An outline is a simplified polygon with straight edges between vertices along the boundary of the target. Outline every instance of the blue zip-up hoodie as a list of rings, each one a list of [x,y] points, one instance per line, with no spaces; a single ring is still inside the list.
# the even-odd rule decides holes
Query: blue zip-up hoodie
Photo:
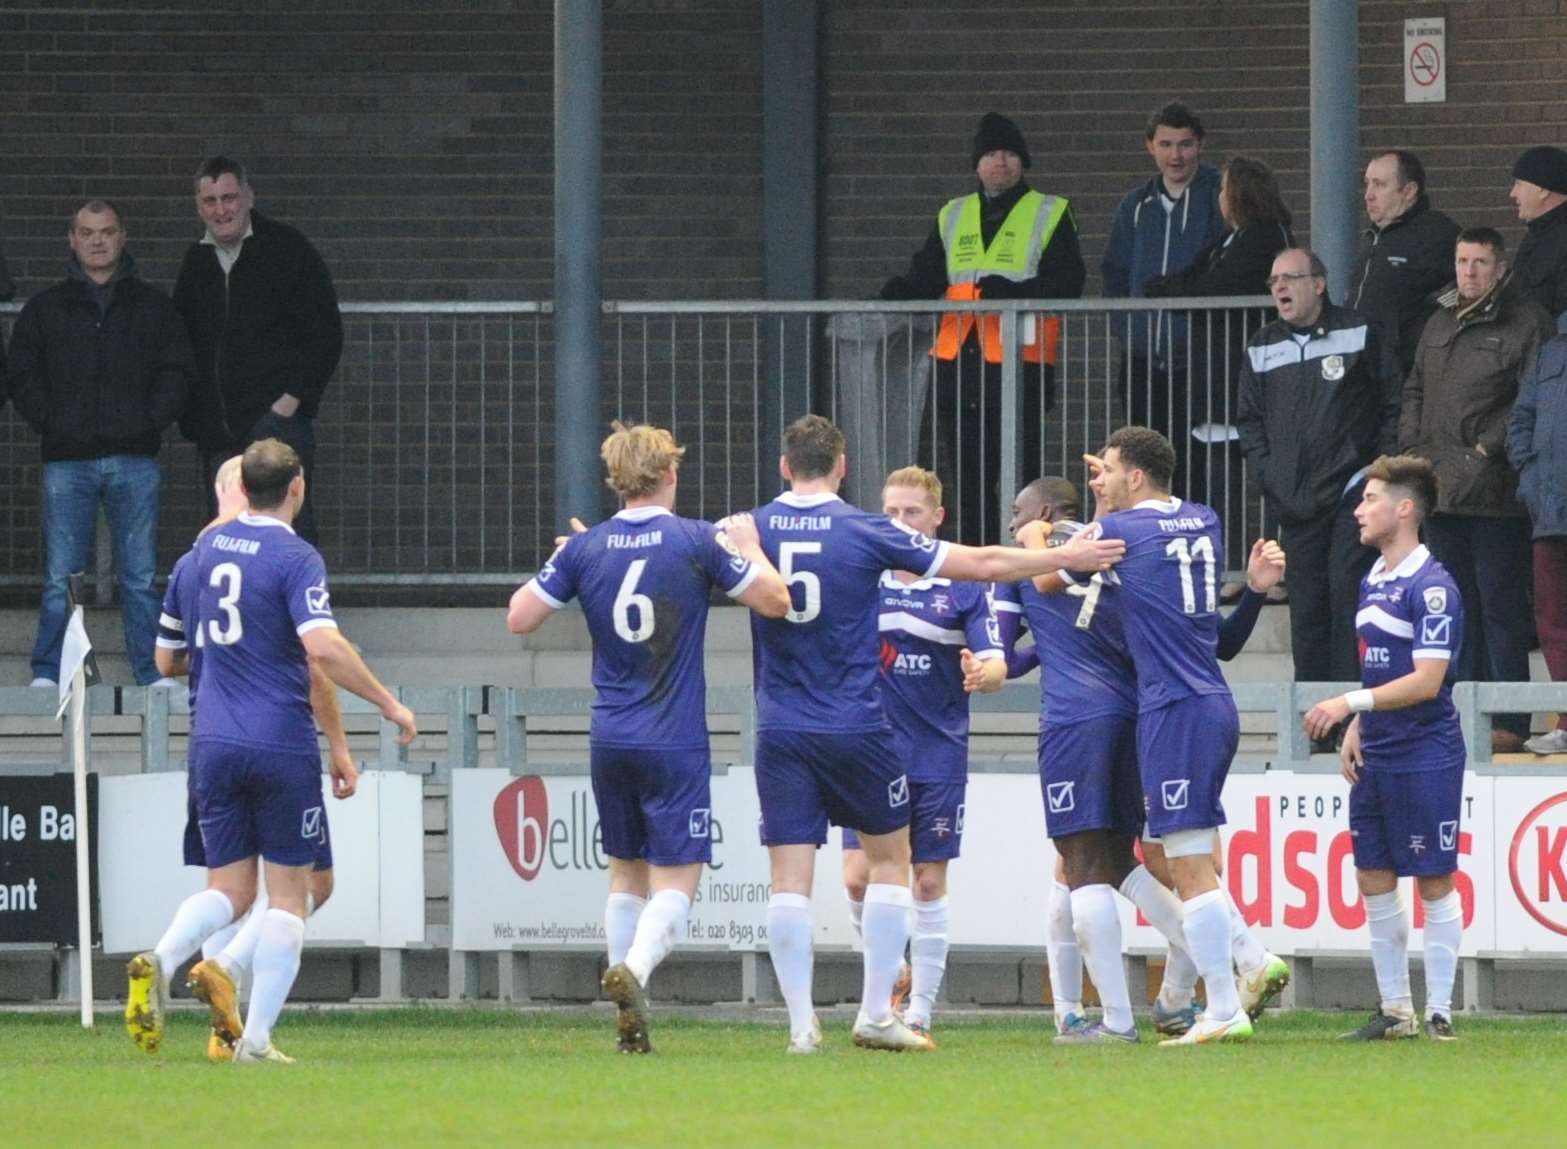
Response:
[[[1201,164],[1178,204],[1168,214],[1161,205],[1162,177],[1158,175],[1126,195],[1118,205],[1102,266],[1104,296],[1114,298],[1140,297],[1147,282],[1156,277],[1186,270],[1206,247],[1224,233],[1226,227],[1217,201],[1222,174],[1212,165]],[[1185,317],[1165,312],[1163,324],[1156,321],[1157,313],[1127,312],[1121,341],[1129,353],[1169,366],[1172,347],[1178,356],[1185,346]]]

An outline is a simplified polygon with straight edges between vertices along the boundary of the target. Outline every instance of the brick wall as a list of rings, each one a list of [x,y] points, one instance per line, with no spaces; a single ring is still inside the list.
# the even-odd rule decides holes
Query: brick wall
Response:
[[[224,149],[251,162],[262,208],[301,226],[324,250],[345,300],[548,298],[552,271],[552,4],[547,0],[462,0],[446,4],[255,0],[236,11],[176,0],[151,8],[65,0],[49,4],[0,3],[0,229],[24,295],[59,275],[65,215],[88,194],[120,200],[145,275],[167,285],[195,228],[188,174],[205,154]],[[1246,151],[1275,166],[1304,236],[1308,234],[1308,4],[1303,0],[1103,0],[1090,4],[974,0],[958,9],[935,0],[831,0],[822,11],[822,289],[828,297],[870,296],[922,240],[937,204],[967,187],[969,136],[983,110],[1004,109],[1021,121],[1036,157],[1033,181],[1072,198],[1096,290],[1097,266],[1115,199],[1152,170],[1139,143],[1144,116],[1164,98],[1183,96],[1206,116],[1211,160]],[[606,293],[615,299],[752,298],[760,293],[760,0],[605,0]],[[1362,0],[1363,140],[1367,147],[1410,146],[1426,156],[1437,206],[1519,235],[1505,196],[1511,159],[1532,142],[1567,142],[1567,12],[1555,0],[1503,0],[1439,4]],[[668,418],[693,439],[697,412],[725,421],[732,451],[704,453],[687,509],[710,511],[758,483],[748,451],[759,334],[749,323],[660,324],[606,322],[607,409]],[[408,467],[400,486],[432,485],[437,508],[474,497],[466,450],[481,412],[490,438],[508,417],[523,463],[486,474],[486,537],[454,541],[458,515],[435,516],[445,565],[496,564],[495,532],[503,523],[531,545],[550,532],[532,508],[550,506],[548,324],[533,360],[509,388],[488,387],[483,403],[452,400],[478,373],[472,362],[442,378],[431,467]],[[323,437],[357,468],[379,458],[387,440],[426,417],[407,389],[424,387],[423,360],[404,346],[391,358],[366,323],[353,339],[342,379],[372,389],[327,416]],[[32,437],[0,416],[2,573],[37,569]],[[1449,103],[1403,105],[1401,19],[1440,12],[1449,19]],[[172,448],[165,551],[177,550],[199,518],[189,451]],[[346,522],[331,545],[354,551],[368,510],[354,470],[323,462],[322,482],[343,488]],[[492,337],[481,362],[502,370]]]

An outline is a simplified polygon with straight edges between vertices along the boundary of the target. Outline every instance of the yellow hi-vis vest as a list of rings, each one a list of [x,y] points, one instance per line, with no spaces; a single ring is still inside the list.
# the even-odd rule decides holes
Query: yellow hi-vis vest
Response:
[[[986,248],[982,239],[980,195],[975,193],[949,201],[938,213],[938,225],[946,253],[948,286],[944,298],[951,300],[980,299],[979,278],[995,275],[1020,283],[1033,277],[1043,253],[1069,206],[1065,198],[1030,191],[1021,196]],[[949,314],[943,315],[931,357],[954,360],[963,342],[978,323],[985,361],[1001,363],[1000,315]],[[1031,317],[1024,317],[1025,328],[1036,327],[1031,337],[1026,337],[1022,356],[1026,362],[1056,363],[1061,320],[1049,317],[1035,327]]]

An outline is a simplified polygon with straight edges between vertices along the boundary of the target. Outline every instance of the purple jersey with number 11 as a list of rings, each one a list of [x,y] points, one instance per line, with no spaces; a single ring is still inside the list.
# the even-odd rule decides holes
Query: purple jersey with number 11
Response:
[[[1224,565],[1222,526],[1216,513],[1208,506],[1174,498],[1144,501],[1131,509],[1110,514],[1087,530],[1126,541],[1126,555],[1106,581],[1108,590],[1113,587],[1137,676],[1139,709],[1145,712],[1188,697],[1231,694],[1217,663],[1217,647],[1219,622],[1218,588]]]
[[[744,592],[759,572],[714,524],[678,517],[660,506],[626,509],[566,542],[527,587],[548,605],[557,609],[579,597],[593,643],[592,681],[596,691],[591,720],[591,740],[595,745],[663,749],[708,749],[703,647],[711,586],[717,585],[733,598]]]
[[[753,512],[762,547],[790,587],[793,609],[784,619],[751,618],[759,728],[844,733],[883,729],[888,723],[881,699],[878,628],[881,571],[906,570],[923,579],[937,575],[949,546],[901,526],[884,515],[862,511],[829,494],[800,496],[787,492]]]

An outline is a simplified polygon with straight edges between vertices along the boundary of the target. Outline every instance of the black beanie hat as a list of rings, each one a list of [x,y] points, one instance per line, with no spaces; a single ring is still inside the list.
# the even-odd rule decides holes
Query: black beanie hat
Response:
[[[995,112],[988,112],[982,117],[973,141],[972,164],[976,166],[981,158],[989,152],[1000,149],[1011,151],[1018,155],[1025,170],[1031,168],[1031,158],[1023,136],[1017,125],[1010,118]]]
[[[1515,163],[1512,174],[1514,179],[1525,181],[1559,194],[1567,194],[1567,152],[1552,146],[1536,146],[1525,151]]]

